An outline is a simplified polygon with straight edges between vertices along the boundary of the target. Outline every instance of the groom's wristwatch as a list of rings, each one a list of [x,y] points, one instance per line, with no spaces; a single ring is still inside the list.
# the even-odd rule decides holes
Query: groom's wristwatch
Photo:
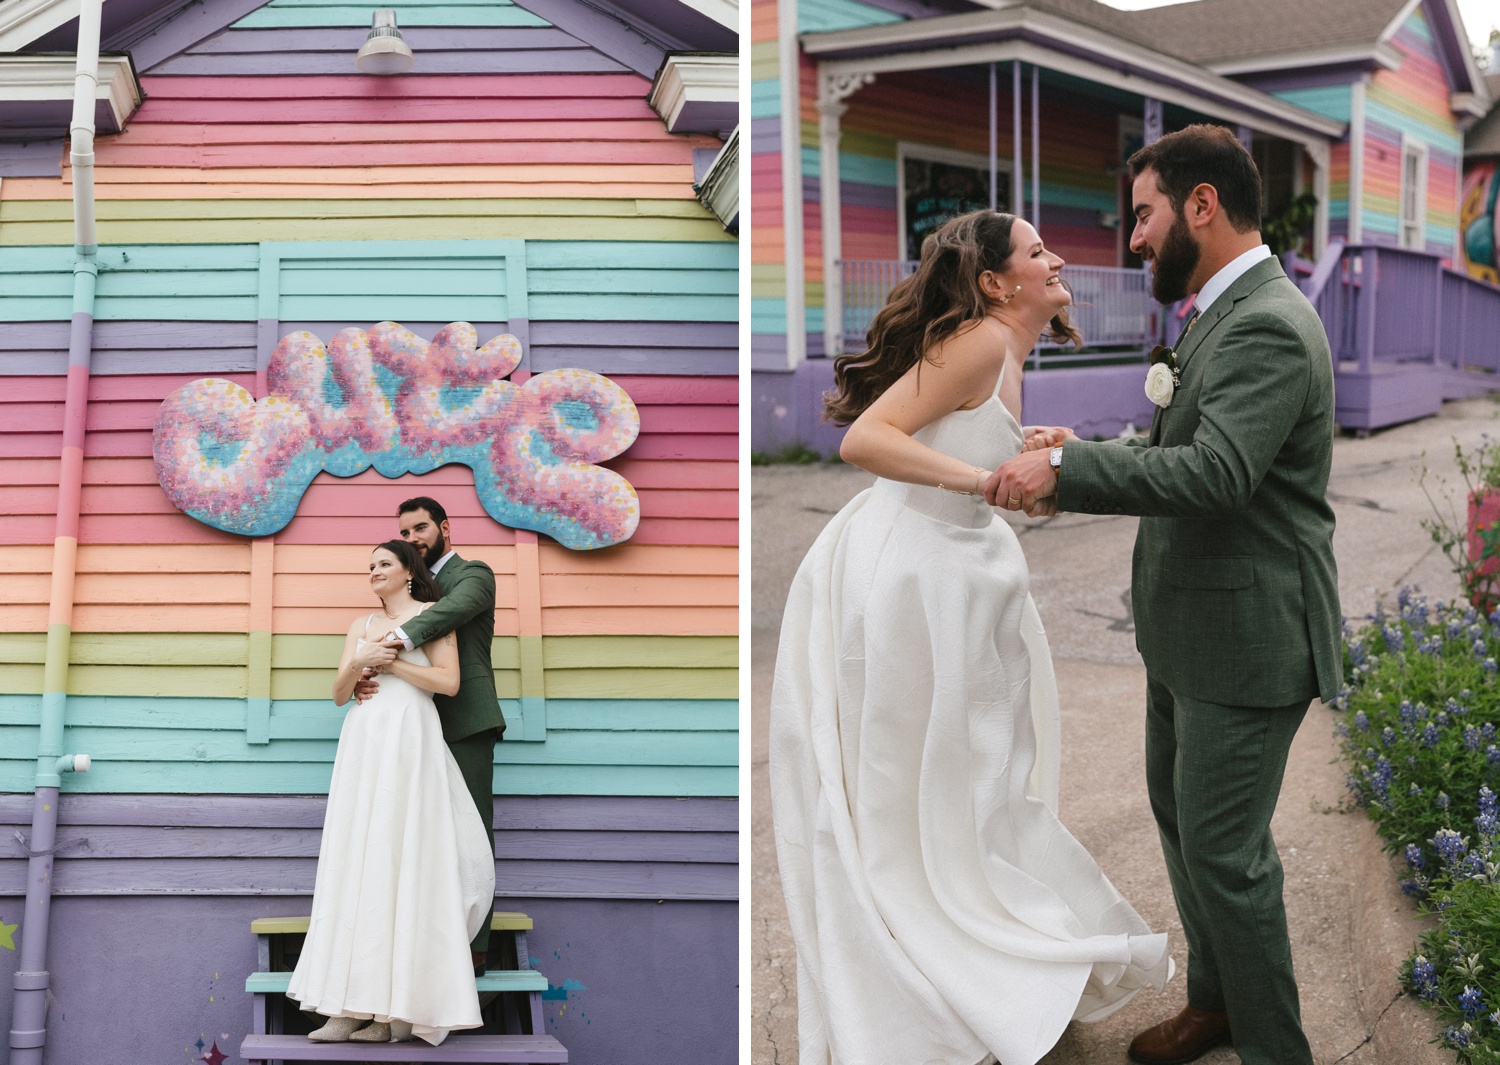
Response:
[[[1051,449],[1049,457],[1050,466],[1055,470],[1060,469],[1063,451],[1063,446],[1058,446]]]

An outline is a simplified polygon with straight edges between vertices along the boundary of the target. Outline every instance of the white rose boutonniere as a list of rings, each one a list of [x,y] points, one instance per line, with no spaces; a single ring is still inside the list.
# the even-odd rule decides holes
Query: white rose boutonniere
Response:
[[[1169,347],[1158,345],[1151,352],[1149,357],[1150,365],[1145,382],[1145,394],[1152,403],[1165,409],[1171,405],[1175,391],[1180,383],[1179,371],[1176,360],[1175,352]]]

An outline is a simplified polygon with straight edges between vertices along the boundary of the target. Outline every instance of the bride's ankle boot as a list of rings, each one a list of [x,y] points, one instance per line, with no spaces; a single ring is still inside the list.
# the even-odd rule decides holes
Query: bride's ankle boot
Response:
[[[328,1019],[326,1025],[308,1034],[308,1040],[316,1042],[342,1042],[350,1040],[356,1033],[369,1023],[368,1019],[344,1016],[337,1016]]]
[[[390,1042],[404,1042],[413,1040],[413,1025],[409,1022],[392,1018],[390,1023],[391,1037]]]
[[[390,1042],[390,1023],[376,1021],[349,1036],[349,1041],[366,1042]]]

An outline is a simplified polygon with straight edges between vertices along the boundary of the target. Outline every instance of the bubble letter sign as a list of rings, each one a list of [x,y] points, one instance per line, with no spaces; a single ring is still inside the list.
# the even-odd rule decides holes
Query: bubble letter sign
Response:
[[[599,374],[579,369],[545,370],[520,383],[505,380],[521,361],[517,338],[502,334],[479,347],[475,327],[463,322],[443,326],[430,343],[396,322],[382,322],[368,329],[341,329],[327,346],[309,331],[291,333],[280,341],[269,362],[268,395],[258,400],[235,382],[207,377],[180,387],[167,397],[158,411],[152,439],[157,480],[175,507],[217,529],[250,536],[270,535],[289,524],[308,485],[320,470],[347,477],[371,467],[386,477],[425,473],[451,462],[472,468],[479,498],[487,513],[503,525],[542,532],[575,551],[601,548],[629,539],[639,523],[638,494],[622,476],[595,464],[621,454],[639,434],[639,412],[622,388]]]

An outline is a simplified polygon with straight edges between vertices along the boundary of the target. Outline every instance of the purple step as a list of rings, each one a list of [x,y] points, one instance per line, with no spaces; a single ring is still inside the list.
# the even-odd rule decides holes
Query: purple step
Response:
[[[418,1040],[400,1043],[315,1043],[300,1035],[251,1035],[245,1037],[239,1049],[239,1056],[249,1061],[324,1062],[419,1062],[482,1063],[486,1065],[530,1065],[534,1063],[567,1063],[568,1052],[554,1037],[531,1035],[452,1035],[437,1047]]]

